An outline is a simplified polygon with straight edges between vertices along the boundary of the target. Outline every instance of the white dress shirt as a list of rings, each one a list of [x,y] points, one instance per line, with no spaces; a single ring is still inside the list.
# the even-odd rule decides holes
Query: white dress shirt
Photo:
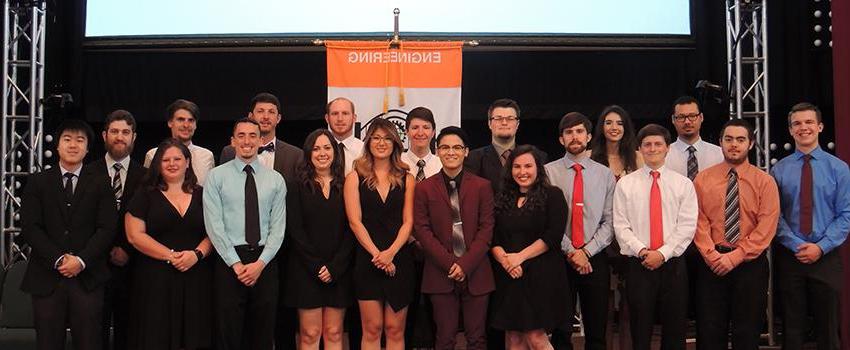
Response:
[[[120,173],[120,179],[122,188],[124,188],[130,163],[130,157],[128,156],[124,157],[122,160],[118,161],[114,160],[108,153],[105,156],[105,162],[110,182],[109,183],[112,188],[112,180],[115,174],[114,164],[120,163],[122,167],[122,171]]]
[[[678,138],[675,142],[670,145],[669,151],[666,157],[664,167],[687,177],[687,163],[690,152],[687,150],[690,145]],[[695,154],[698,164],[699,171],[709,168],[724,161],[722,150],[719,146],[706,142],[700,138],[700,139],[692,145],[696,148]]]
[[[613,220],[615,235],[623,255],[637,257],[642,249],[648,248],[650,241],[650,195],[653,179],[648,166],[644,167],[621,178],[616,184],[613,206]],[[695,233],[698,216],[698,201],[693,184],[688,178],[663,166],[656,170],[660,173],[658,183],[661,194],[663,233],[663,244],[657,251],[663,255],[666,261],[674,257],[680,256],[691,242]]]
[[[203,186],[208,172],[215,167],[215,162],[213,153],[207,149],[190,143],[188,146],[192,159],[192,168],[197,178],[199,185]],[[152,160],[157,150],[156,146],[146,153],[144,165],[148,169]]]
[[[401,159],[410,167],[409,172],[415,178],[418,172],[418,168],[417,164],[420,159],[425,161],[424,172],[426,178],[436,174],[442,169],[442,164],[439,158],[433,154],[429,152],[424,158],[420,158],[411,151],[407,151],[402,154]]]
[[[77,167],[77,169],[73,171],[68,170],[61,166],[61,164],[57,166],[59,166],[61,175],[62,183],[62,189],[65,185],[65,173],[71,173],[75,175],[71,179],[72,188],[75,192],[78,183],[82,168],[82,166]],[[54,269],[58,269],[61,265],[65,256],[63,253],[54,263]],[[78,256],[74,256],[79,262],[83,270],[87,267],[85,262],[82,258]],[[70,206],[70,204],[67,205]]]
[[[270,152],[266,151],[268,152],[258,153],[257,157],[260,163],[264,166],[269,169],[274,169],[275,152]],[[270,144],[272,145],[272,149],[275,149],[276,145],[276,139],[274,139],[268,143],[262,145],[259,147],[263,147]]]
[[[344,173],[347,175],[353,168],[353,161],[358,158],[362,155],[362,150],[364,146],[364,142],[357,138],[352,135],[343,140],[336,140],[337,142],[341,142],[343,146],[344,156],[345,156]]]

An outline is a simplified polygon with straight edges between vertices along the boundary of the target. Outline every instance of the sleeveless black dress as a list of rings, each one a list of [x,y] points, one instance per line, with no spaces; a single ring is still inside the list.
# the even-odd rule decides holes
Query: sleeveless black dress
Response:
[[[209,257],[200,261],[186,272],[180,272],[171,265],[142,254],[136,254],[129,324],[128,349],[170,349],[202,349],[211,348],[212,311],[212,271]],[[202,191],[199,187],[194,192],[188,209],[182,217],[159,190],[141,191],[134,196],[127,211],[145,222],[147,234],[173,251],[192,250],[207,236],[204,225]]]
[[[414,295],[414,274],[413,261],[410,249],[406,244],[399,251],[393,259],[396,269],[395,275],[391,277],[373,265],[371,255],[358,243],[355,256],[354,275],[355,295],[358,300],[379,300],[387,303],[397,312],[410,304]],[[372,240],[379,250],[384,250],[391,246],[397,237],[398,231],[402,224],[403,209],[405,196],[405,182],[395,188],[390,190],[384,202],[377,191],[369,188],[362,180],[359,186],[359,191],[362,221]]]

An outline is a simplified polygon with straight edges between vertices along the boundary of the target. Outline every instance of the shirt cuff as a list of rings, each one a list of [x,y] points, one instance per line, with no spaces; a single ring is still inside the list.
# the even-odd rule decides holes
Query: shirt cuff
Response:
[[[58,257],[54,263],[54,269],[58,269],[61,264],[62,261],[64,257],[64,255],[61,255],[59,258]]]
[[[666,262],[672,257],[673,253],[673,247],[666,244],[656,250],[657,251],[662,254],[663,258],[664,256],[664,261]]]
[[[739,265],[745,260],[745,253],[742,248],[737,248],[731,252],[726,254],[730,260],[733,264],[733,265],[737,267]]]
[[[79,262],[81,265],[83,271],[86,267],[86,265],[84,261],[81,257],[77,256],[74,256]]]

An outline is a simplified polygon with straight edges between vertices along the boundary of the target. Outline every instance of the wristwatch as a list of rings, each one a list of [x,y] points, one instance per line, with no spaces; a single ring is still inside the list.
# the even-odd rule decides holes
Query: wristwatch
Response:
[[[204,257],[204,255],[200,249],[195,249],[193,250],[196,256],[198,261],[202,260]]]

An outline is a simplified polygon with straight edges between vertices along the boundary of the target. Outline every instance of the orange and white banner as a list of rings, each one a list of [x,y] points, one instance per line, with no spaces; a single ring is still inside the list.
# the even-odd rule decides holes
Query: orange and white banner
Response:
[[[342,96],[354,102],[358,118],[354,133],[361,136],[373,118],[385,118],[396,124],[400,131],[404,132],[407,112],[416,107],[422,106],[430,109],[434,114],[437,130],[450,125],[460,126],[462,59],[462,42],[402,42],[398,48],[390,48],[389,42],[361,41],[327,41],[328,101]]]

